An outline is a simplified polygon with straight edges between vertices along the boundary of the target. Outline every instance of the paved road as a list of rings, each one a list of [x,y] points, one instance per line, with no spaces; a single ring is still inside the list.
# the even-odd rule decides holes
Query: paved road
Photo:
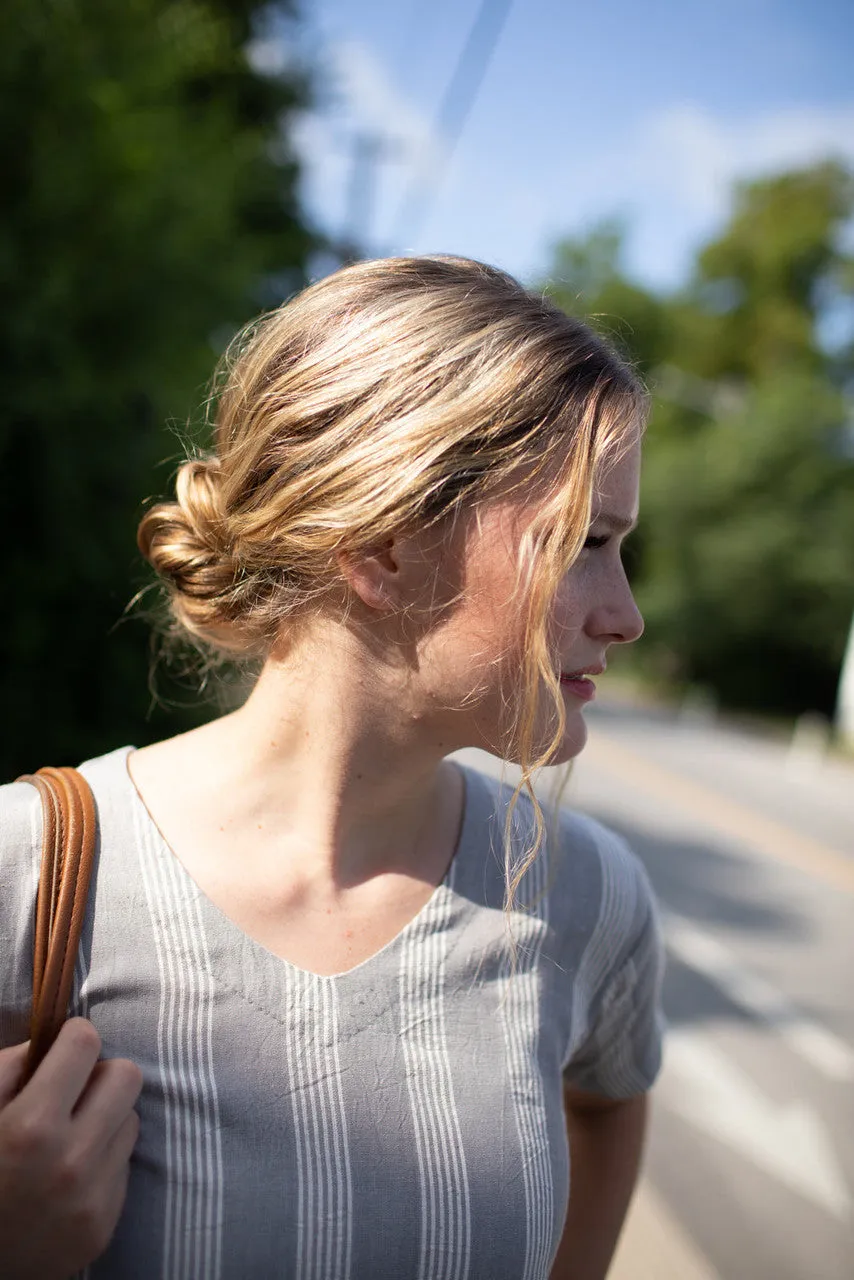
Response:
[[[655,1092],[655,1109],[643,1185],[612,1272],[613,1280],[854,1280],[854,767],[818,760],[746,734],[666,713],[603,702],[588,710],[591,741],[574,770],[567,799],[624,833],[649,869],[664,914],[669,956],[664,1000],[670,1028],[662,1076]],[[460,753],[489,772],[501,765],[481,752]],[[537,785],[547,795],[551,771],[546,770]],[[508,767],[505,776],[514,783],[519,774]]]

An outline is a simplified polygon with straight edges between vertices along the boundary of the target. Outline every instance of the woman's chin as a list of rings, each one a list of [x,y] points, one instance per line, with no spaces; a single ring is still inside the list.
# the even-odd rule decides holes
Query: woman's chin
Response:
[[[564,764],[574,759],[583,751],[588,739],[588,728],[582,713],[567,713],[566,723],[561,742],[550,763],[555,766]]]
[[[588,730],[583,718],[577,717],[579,722],[567,727],[559,753],[555,759],[554,764],[562,764],[577,757],[583,750],[586,745],[588,737]]]
[[[552,754],[548,762],[548,768],[563,765],[576,758],[583,750],[587,742],[588,734],[588,728],[581,714],[574,716],[567,716],[567,722],[562,739],[558,747]],[[535,748],[535,757],[545,751],[549,743],[544,741]],[[517,751],[512,758],[505,756],[509,763],[520,764]]]
[[[557,748],[552,750],[547,767],[560,766],[574,759],[583,751],[588,739],[588,727],[580,710],[567,712],[564,730]],[[521,752],[518,743],[508,744],[506,737],[503,742],[481,740],[470,745],[480,748],[512,765],[521,766]],[[532,758],[536,759],[548,750],[552,738],[544,735],[540,736],[535,735],[532,751]],[[557,725],[547,732],[553,735]]]

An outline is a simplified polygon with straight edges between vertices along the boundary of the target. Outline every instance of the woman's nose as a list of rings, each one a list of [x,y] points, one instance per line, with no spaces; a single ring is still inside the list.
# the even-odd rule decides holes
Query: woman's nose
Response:
[[[621,569],[618,580],[613,584],[613,588],[601,602],[591,618],[590,630],[594,630],[598,638],[605,639],[610,643],[630,643],[636,641],[643,634],[644,622],[625,574]]]
[[[644,630],[644,620],[635,600],[633,593],[629,587],[627,594],[627,606],[624,620],[621,625],[620,641],[627,643],[633,642],[640,638]]]

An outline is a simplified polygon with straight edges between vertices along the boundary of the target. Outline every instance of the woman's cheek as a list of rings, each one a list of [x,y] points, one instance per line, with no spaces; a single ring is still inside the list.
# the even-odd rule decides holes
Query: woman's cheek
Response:
[[[556,595],[552,611],[553,620],[558,629],[564,632],[577,632],[582,626],[586,606],[585,602],[589,591],[589,573],[586,568],[582,569],[578,566],[574,566],[571,578],[568,574],[563,581]]]

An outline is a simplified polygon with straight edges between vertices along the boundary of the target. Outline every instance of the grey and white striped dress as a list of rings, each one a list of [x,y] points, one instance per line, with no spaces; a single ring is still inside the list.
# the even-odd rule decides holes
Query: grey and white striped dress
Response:
[[[278,1277],[305,1280],[545,1280],[561,1233],[569,1188],[569,1163],[562,1108],[562,1080],[616,1098],[648,1089],[660,1064],[662,943],[655,905],[643,866],[618,837],[585,817],[564,813],[558,850],[545,848],[525,880],[512,927],[519,946],[514,970],[507,951],[503,898],[502,831],[511,788],[465,765],[466,803],[459,844],[447,875],[419,914],[376,955],[344,974],[322,978],[288,964],[248,937],[207,899],[164,842],[132,785],[123,748],[82,766],[95,791],[101,817],[97,876],[78,961],[74,1008],[98,1026],[106,1056],[130,1056],[144,1072],[140,1137],[133,1157],[127,1202],[110,1248],[87,1272],[95,1280],[249,1280]],[[25,1040],[31,984],[32,927],[41,827],[39,798],[28,783],[0,787],[0,1047]],[[534,817],[524,795],[514,816],[519,834]]]

